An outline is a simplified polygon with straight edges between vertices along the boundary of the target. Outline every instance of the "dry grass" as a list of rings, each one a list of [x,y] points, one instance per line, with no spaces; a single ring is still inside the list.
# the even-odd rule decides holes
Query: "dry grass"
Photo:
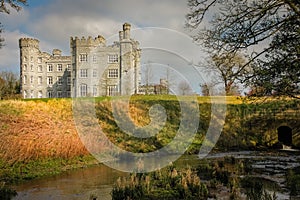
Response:
[[[77,134],[72,115],[72,102],[69,100],[56,100],[54,99],[47,102],[37,101],[0,101],[0,158],[7,162],[12,163],[20,161],[25,161],[48,158],[70,158],[82,155],[87,155],[88,153]]]

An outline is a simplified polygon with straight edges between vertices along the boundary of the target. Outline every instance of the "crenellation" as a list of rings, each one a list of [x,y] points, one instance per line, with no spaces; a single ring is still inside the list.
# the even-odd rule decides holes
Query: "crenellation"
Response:
[[[77,36],[75,38],[71,37],[70,38],[70,43],[71,47],[78,46],[93,46],[91,47],[96,46],[104,46],[106,45],[106,41],[104,37],[100,35],[94,38],[94,39],[90,36],[87,37],[89,38],[85,38],[83,35],[80,40]]]
[[[19,40],[19,44],[20,48],[23,47],[33,47],[39,49],[39,40],[32,38],[22,38],[20,39]]]

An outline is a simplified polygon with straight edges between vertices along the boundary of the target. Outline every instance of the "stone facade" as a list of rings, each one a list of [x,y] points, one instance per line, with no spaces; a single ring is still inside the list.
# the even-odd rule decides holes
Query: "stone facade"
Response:
[[[41,52],[39,48],[39,43],[38,39],[24,38],[19,39],[20,51],[20,63],[21,91],[24,98],[41,98],[64,97],[104,96],[127,95],[138,93],[141,80],[140,71],[140,61],[141,51],[139,48],[139,43],[130,37],[130,24],[126,23],[123,26],[123,30],[119,32],[119,40],[110,45],[106,45],[106,40],[101,36],[94,38],[90,37],[86,38],[70,37],[71,56],[62,56],[60,50],[54,49],[51,56],[49,53]]]

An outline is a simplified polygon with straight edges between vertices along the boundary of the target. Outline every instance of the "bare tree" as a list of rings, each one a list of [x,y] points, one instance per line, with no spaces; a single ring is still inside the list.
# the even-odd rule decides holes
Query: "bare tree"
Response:
[[[299,51],[300,37],[300,2],[295,0],[229,0],[188,0],[188,5],[190,10],[187,16],[187,27],[196,32],[193,36],[195,40],[206,47],[209,52],[219,56],[225,53],[234,56],[238,51],[252,49],[253,52],[244,66],[253,66],[253,69],[244,81],[253,86],[257,85],[261,88],[267,88],[261,90],[265,94],[270,93],[284,95],[295,96],[299,95],[300,76],[299,75],[300,67],[299,63],[300,57]],[[201,24],[206,26],[200,26]]]
[[[202,66],[200,66],[203,70],[209,74],[211,74],[215,77],[213,81],[214,81],[213,85],[219,84],[223,84],[225,90],[225,94],[228,95],[236,95],[236,89],[239,81],[244,75],[247,71],[245,67],[244,66],[246,62],[246,59],[240,54],[236,54],[232,56],[231,54],[223,54],[221,55],[215,55],[211,57],[211,61],[208,62],[208,65]],[[210,88],[205,88],[208,89]]]
[[[143,72],[145,84],[145,94],[149,94],[151,85],[151,81],[153,78],[153,73],[151,67],[151,63],[152,62],[148,61],[144,68]]]
[[[20,85],[19,80],[17,75],[12,72],[8,72],[4,71],[5,72],[0,72],[0,97],[1,99],[6,98],[16,98],[18,95],[20,91]]]
[[[192,94],[192,90],[189,84],[185,81],[181,81],[178,85],[178,88],[181,95],[188,95]]]

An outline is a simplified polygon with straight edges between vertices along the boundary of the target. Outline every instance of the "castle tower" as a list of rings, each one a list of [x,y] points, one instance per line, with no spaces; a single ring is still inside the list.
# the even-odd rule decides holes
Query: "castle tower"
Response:
[[[39,60],[39,56],[38,56],[40,52],[39,47],[39,40],[30,38],[22,38],[19,40],[20,56],[20,80],[22,84],[21,85],[21,93],[23,98],[37,98],[38,96],[37,91],[36,93],[35,83],[37,80],[37,69],[35,66],[42,60]]]
[[[83,38],[74,37],[76,38],[71,37],[70,42],[72,61],[73,68],[72,73],[72,78],[73,84],[72,89],[73,97],[98,96],[104,94],[98,91],[100,86],[99,81],[99,77],[101,73],[101,68],[103,68],[104,62],[106,65],[107,59],[100,55],[106,50],[106,41],[104,37],[99,34],[95,39],[90,36],[88,38],[82,37]]]
[[[124,30],[119,32],[120,45],[120,94],[123,95],[136,94],[138,91],[138,87],[140,83],[140,54],[139,43],[136,41],[130,38],[130,33],[131,25],[127,23],[123,24],[123,29]]]
[[[21,93],[23,98],[36,98],[69,97],[71,96],[70,91],[71,81],[70,77],[71,61],[71,56],[61,56],[61,50],[57,49],[53,49],[52,55],[48,53],[41,52],[39,48],[39,42],[37,39],[29,38],[22,38],[19,40],[20,56],[20,67]]]

